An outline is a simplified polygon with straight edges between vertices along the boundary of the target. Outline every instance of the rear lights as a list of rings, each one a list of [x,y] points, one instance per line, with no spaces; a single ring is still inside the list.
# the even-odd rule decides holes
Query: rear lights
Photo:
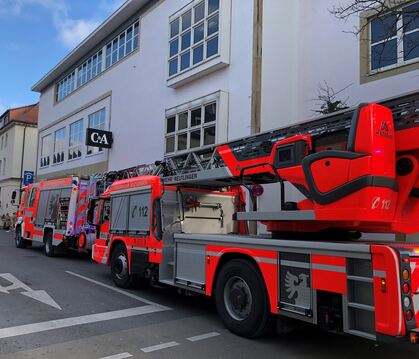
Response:
[[[409,337],[410,341],[412,344],[416,344],[419,343],[419,333],[415,331],[411,331]]]
[[[408,308],[410,306],[411,302],[410,298],[407,296],[405,298],[404,296],[403,303],[406,308]]]
[[[386,293],[387,289],[386,280],[385,278],[382,278],[380,284],[381,282],[381,291],[384,293]]]
[[[407,281],[409,278],[409,272],[406,268],[404,271],[403,269],[402,276],[403,280]]]
[[[402,287],[403,291],[404,294],[408,294],[410,289],[409,284],[405,283],[404,283]]]

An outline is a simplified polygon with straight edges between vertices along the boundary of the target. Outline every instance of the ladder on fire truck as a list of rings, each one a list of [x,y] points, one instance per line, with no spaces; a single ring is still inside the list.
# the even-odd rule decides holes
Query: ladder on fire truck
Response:
[[[275,143],[288,137],[300,134],[309,134],[313,136],[341,134],[350,130],[354,115],[359,107],[354,107],[290,126],[272,130],[225,143],[213,145],[198,149],[186,151],[179,154],[168,156],[162,161],[158,161],[153,164],[144,164],[121,170],[99,174],[99,177],[111,180],[132,178],[137,176],[152,175],[161,176],[166,184],[180,184],[214,186],[241,184],[268,183],[281,182],[281,178],[274,176],[266,176],[257,178],[246,176],[245,171],[249,168],[242,168],[240,177],[233,175],[220,155],[218,149],[222,146],[229,146],[233,154],[242,160],[249,160],[266,156],[270,154]],[[377,103],[388,107],[392,112],[396,131],[407,129],[419,126],[419,92],[414,92],[405,95],[388,99]]]

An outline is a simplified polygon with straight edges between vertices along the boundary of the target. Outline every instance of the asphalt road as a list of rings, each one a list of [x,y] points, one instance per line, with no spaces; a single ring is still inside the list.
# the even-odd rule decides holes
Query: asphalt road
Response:
[[[211,301],[203,297],[186,297],[171,289],[160,289],[145,287],[128,291],[117,289],[111,281],[108,267],[93,263],[87,256],[73,253],[66,257],[46,258],[41,247],[22,249],[15,248],[12,233],[0,231],[0,359],[41,358],[113,359],[138,358],[277,358],[394,358],[406,355],[419,355],[419,346],[383,344],[378,346],[366,340],[340,335],[329,334],[312,327],[306,327],[283,336],[275,335],[256,340],[243,339],[228,332],[223,326]]]

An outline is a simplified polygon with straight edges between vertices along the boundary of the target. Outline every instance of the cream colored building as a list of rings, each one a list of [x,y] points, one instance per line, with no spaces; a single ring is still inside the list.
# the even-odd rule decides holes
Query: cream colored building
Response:
[[[8,213],[12,217],[17,208],[17,203],[12,204],[12,192],[19,189],[22,185],[22,178],[25,171],[31,171],[35,172],[36,166],[37,136],[38,104],[18,108],[10,109],[3,113],[0,117],[0,218]]]

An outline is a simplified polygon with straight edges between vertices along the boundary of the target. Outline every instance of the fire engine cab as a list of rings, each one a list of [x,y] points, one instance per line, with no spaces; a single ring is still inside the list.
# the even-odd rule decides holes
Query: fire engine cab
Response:
[[[136,277],[149,279],[152,284],[163,284],[214,298],[219,314],[227,328],[237,334],[247,337],[261,336],[270,328],[275,317],[279,330],[299,321],[313,324],[330,331],[358,336],[374,340],[403,339],[410,338],[410,342],[419,342],[419,243],[359,240],[361,232],[386,233],[413,233],[419,231],[419,175],[418,152],[419,92],[402,99],[390,100],[381,104],[370,104],[291,127],[260,134],[214,147],[193,151],[167,158],[152,169],[148,166],[126,171],[126,178],[113,182],[100,198],[98,214],[99,229],[92,254],[94,261],[110,266],[112,278],[117,286],[128,288]],[[280,211],[259,211],[250,186],[278,182]],[[284,182],[292,183],[305,197],[302,201],[288,203],[285,199]],[[247,235],[248,221],[264,223],[269,235]],[[244,190],[247,186],[249,193],[251,211],[246,211]]]
[[[23,187],[22,200],[19,206],[16,227],[16,244],[17,248],[23,248],[35,242],[44,244],[45,254],[52,257],[59,251],[64,251],[70,247],[82,251],[87,251],[91,249],[95,235],[95,226],[88,223],[89,206],[90,200],[95,195],[96,184],[93,180],[77,177],[70,177],[61,179],[43,181]]]

